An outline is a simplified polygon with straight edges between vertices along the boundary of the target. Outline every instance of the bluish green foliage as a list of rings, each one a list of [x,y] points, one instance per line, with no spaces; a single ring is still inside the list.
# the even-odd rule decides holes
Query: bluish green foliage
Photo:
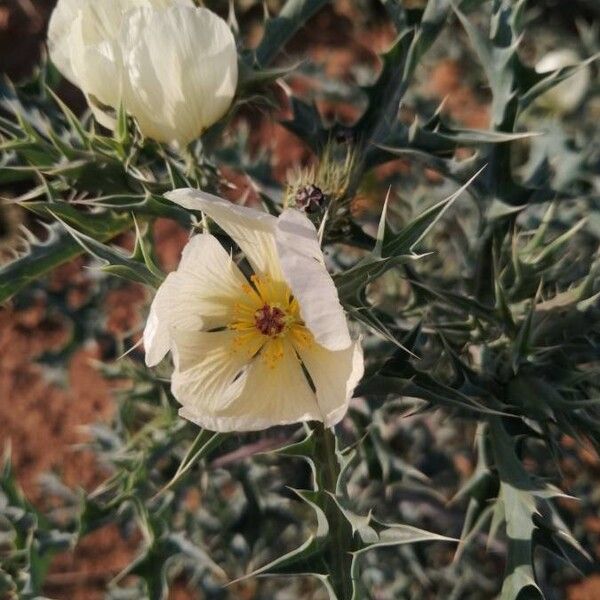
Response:
[[[113,473],[97,492],[84,498],[61,534],[17,493],[7,465],[0,490],[1,553],[0,592],[30,599],[41,593],[48,553],[110,521],[141,531],[143,539],[137,559],[111,584],[108,597],[166,599],[171,582],[181,574],[208,598],[235,598],[241,582],[259,575],[287,575],[259,584],[256,598],[276,598],[281,589],[300,599],[302,577],[312,577],[329,600],[432,597],[515,600],[545,597],[533,557],[541,548],[586,572],[588,556],[563,519],[554,499],[562,495],[558,471],[534,473],[523,462],[536,448],[558,462],[563,434],[600,449],[600,297],[598,148],[591,133],[557,121],[550,128],[533,101],[582,65],[542,75],[524,62],[520,44],[530,15],[525,0],[429,0],[425,9],[405,10],[400,1],[382,0],[381,7],[398,32],[370,85],[351,91],[365,109],[354,125],[325,121],[310,100],[291,97],[292,117],[283,124],[322,160],[345,165],[343,183],[317,221],[336,270],[334,277],[342,304],[363,335],[368,371],[355,393],[364,400],[351,407],[345,426],[335,434],[316,425],[252,435],[215,434],[179,420],[165,371],[151,372],[135,356],[101,367],[107,377],[126,378],[131,385],[116,392],[118,411],[112,425],[92,427],[94,449]],[[242,170],[260,186],[267,211],[280,212],[285,192],[273,177],[267,156],[249,157],[241,127],[225,142],[223,122],[182,153],[143,139],[122,110],[114,136],[101,132],[89,117],[79,120],[46,85],[47,64],[32,83],[17,89],[5,80],[0,86],[1,183],[29,186],[17,202],[49,225],[46,240],[31,239],[20,256],[0,268],[0,302],[9,299],[57,266],[86,251],[100,261],[104,272],[156,289],[163,277],[155,261],[151,225],[158,216],[172,219],[187,227],[196,225],[193,216],[162,198],[163,192],[186,185],[217,192],[222,165]],[[399,118],[399,107],[410,100],[420,66],[449,28],[479,63],[492,106],[489,130],[475,130],[448,123],[441,110],[421,105],[412,124]],[[260,98],[267,107],[273,100],[269,84],[295,70],[271,67],[287,41],[328,1],[288,0],[276,18],[268,21],[256,52],[243,51],[237,107]],[[402,449],[402,437],[417,442],[431,424],[467,431],[476,450],[476,468],[450,502]],[[354,219],[349,207],[360,189],[372,180],[374,168],[401,158],[434,170],[445,179],[441,187],[392,175],[385,183],[415,197],[406,212],[381,198],[381,211],[371,223]],[[419,550],[422,544],[455,551],[455,563],[437,569]],[[478,568],[486,542],[491,554],[502,554],[505,571],[501,580]],[[126,230],[136,232],[136,248],[130,255],[110,242]],[[404,498],[420,498],[436,517],[419,518],[406,509]],[[185,503],[191,492],[200,491],[200,506]],[[414,431],[401,423],[404,413],[414,415]],[[126,575],[135,575],[140,586],[131,591]]]

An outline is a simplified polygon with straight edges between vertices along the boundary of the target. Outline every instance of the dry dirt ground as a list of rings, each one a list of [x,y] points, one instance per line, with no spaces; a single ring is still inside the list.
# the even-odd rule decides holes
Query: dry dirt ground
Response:
[[[70,487],[92,489],[105,475],[90,453],[77,447],[83,440],[80,426],[109,418],[112,413],[111,385],[103,379],[91,363],[102,356],[102,340],[92,340],[74,353],[70,359],[66,384],[53,382],[36,362],[36,357],[60,347],[68,333],[60,318],[48,309],[42,297],[29,308],[18,310],[9,305],[0,309],[0,444],[11,442],[15,469],[26,494],[34,502],[43,506],[44,500],[39,483],[40,474],[50,471],[58,473]],[[74,552],[58,556],[48,578],[46,594],[59,600],[101,600],[105,584],[129,561],[137,541],[123,541],[114,527],[106,527],[87,537]],[[354,25],[351,1],[335,2],[335,10],[324,10],[291,44],[295,52],[310,48],[313,59],[326,63],[329,75],[346,77],[352,64],[357,61],[376,63],[376,52],[383,50],[393,37],[392,31],[382,25],[358,31]],[[0,0],[0,71],[15,79],[26,75],[39,56],[47,22],[54,0]],[[450,59],[436,65],[430,77],[430,93],[437,98],[447,97],[446,108],[456,119],[471,127],[485,127],[488,119],[486,106],[463,81],[460,65]],[[274,172],[282,179],[291,165],[311,159],[309,154],[292,135],[269,119],[262,118],[253,123],[251,143],[255,148],[268,143],[277,159]],[[108,334],[116,338],[140,323],[147,298],[141,288],[130,285],[110,293],[104,306]],[[70,303],[76,305],[90,292],[83,258],[61,268],[49,278],[48,287],[54,291],[63,290]],[[157,223],[155,231],[161,262],[167,271],[175,268],[188,234],[167,221]],[[600,577],[593,577],[569,589],[568,600],[595,600],[600,597]],[[193,593],[180,586],[172,592],[172,600],[196,599]],[[239,174],[225,173],[238,188],[234,196],[243,194],[245,180]],[[76,106],[82,100],[74,89],[65,85],[64,94]],[[356,115],[336,106],[337,117],[351,119]],[[324,104],[321,108],[327,115],[334,109]],[[400,163],[393,168],[410,168]]]

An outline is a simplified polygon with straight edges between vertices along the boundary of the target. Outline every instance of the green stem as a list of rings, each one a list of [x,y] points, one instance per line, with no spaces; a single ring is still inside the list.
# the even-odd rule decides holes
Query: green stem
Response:
[[[335,494],[337,485],[337,481],[340,470],[335,450],[336,444],[336,438],[333,429],[326,429],[323,424],[319,423],[315,429],[317,444],[319,464],[317,466],[317,482],[319,489]]]
[[[332,497],[336,495],[338,478],[340,473],[340,467],[336,453],[336,437],[333,429],[326,429],[323,424],[318,424],[315,429],[317,444],[316,466],[317,470],[317,488],[323,495],[323,501],[322,505],[329,524],[330,543],[327,558],[327,563],[329,568],[330,582],[337,595],[339,600],[351,600],[353,594],[351,573],[352,563],[352,534],[350,526],[339,509]]]
[[[198,186],[199,181],[198,178],[198,163],[196,157],[192,148],[192,145],[189,145],[181,149],[181,154],[185,162],[185,172],[187,177],[194,183]]]

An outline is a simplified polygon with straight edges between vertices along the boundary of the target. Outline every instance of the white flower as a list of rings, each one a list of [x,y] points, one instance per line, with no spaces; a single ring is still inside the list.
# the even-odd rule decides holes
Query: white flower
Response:
[[[136,118],[143,134],[158,141],[184,144],[194,139],[226,113],[235,94],[237,83],[237,52],[233,35],[224,20],[207,9],[195,7],[191,0],[59,0],[49,23],[48,42],[51,58],[63,75],[85,93],[96,116],[104,126],[111,127],[115,124],[99,107],[103,105],[116,109],[122,103],[127,111]]]
[[[213,219],[240,247],[254,272],[249,281],[213,235],[203,234],[193,237],[184,250],[179,268],[165,279],[153,301],[144,334],[147,365],[155,365],[171,350],[175,366],[172,378],[172,393],[182,405],[181,415],[201,426],[216,431],[244,431],[314,419],[332,427],[345,415],[354,388],[364,373],[361,343],[352,341],[335,286],[326,269],[314,227],[306,217],[296,210],[288,209],[278,218],[253,209],[234,205],[215,196],[194,190],[178,190],[167,195],[173,201],[188,209],[202,211]]]
[[[230,107],[237,85],[237,54],[234,37],[226,22],[207,9],[182,7],[178,6],[162,11],[139,9],[127,13],[121,33],[125,78],[128,83],[125,93],[125,107],[136,117],[143,134],[160,141],[177,141],[182,144],[197,138],[203,131],[222,117]]]
[[[542,95],[539,99],[540,103],[550,109],[562,113],[571,112],[578,107],[585,96],[590,83],[590,71],[588,66],[580,68],[566,80],[553,87]],[[535,66],[537,73],[548,73],[562,68],[579,64],[581,60],[580,56],[574,51],[569,49],[563,49],[549,52]]]

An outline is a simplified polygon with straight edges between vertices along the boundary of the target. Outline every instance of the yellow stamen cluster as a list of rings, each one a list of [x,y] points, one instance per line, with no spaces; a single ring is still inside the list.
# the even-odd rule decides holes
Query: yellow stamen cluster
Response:
[[[285,282],[277,281],[265,276],[252,275],[251,279],[252,285],[244,284],[241,289],[240,300],[234,304],[232,321],[228,328],[237,332],[234,342],[234,351],[245,353],[249,359],[260,353],[260,358],[271,368],[275,367],[284,355],[286,342],[290,342],[296,348],[305,348],[314,343],[313,336],[302,321],[298,303]]]

